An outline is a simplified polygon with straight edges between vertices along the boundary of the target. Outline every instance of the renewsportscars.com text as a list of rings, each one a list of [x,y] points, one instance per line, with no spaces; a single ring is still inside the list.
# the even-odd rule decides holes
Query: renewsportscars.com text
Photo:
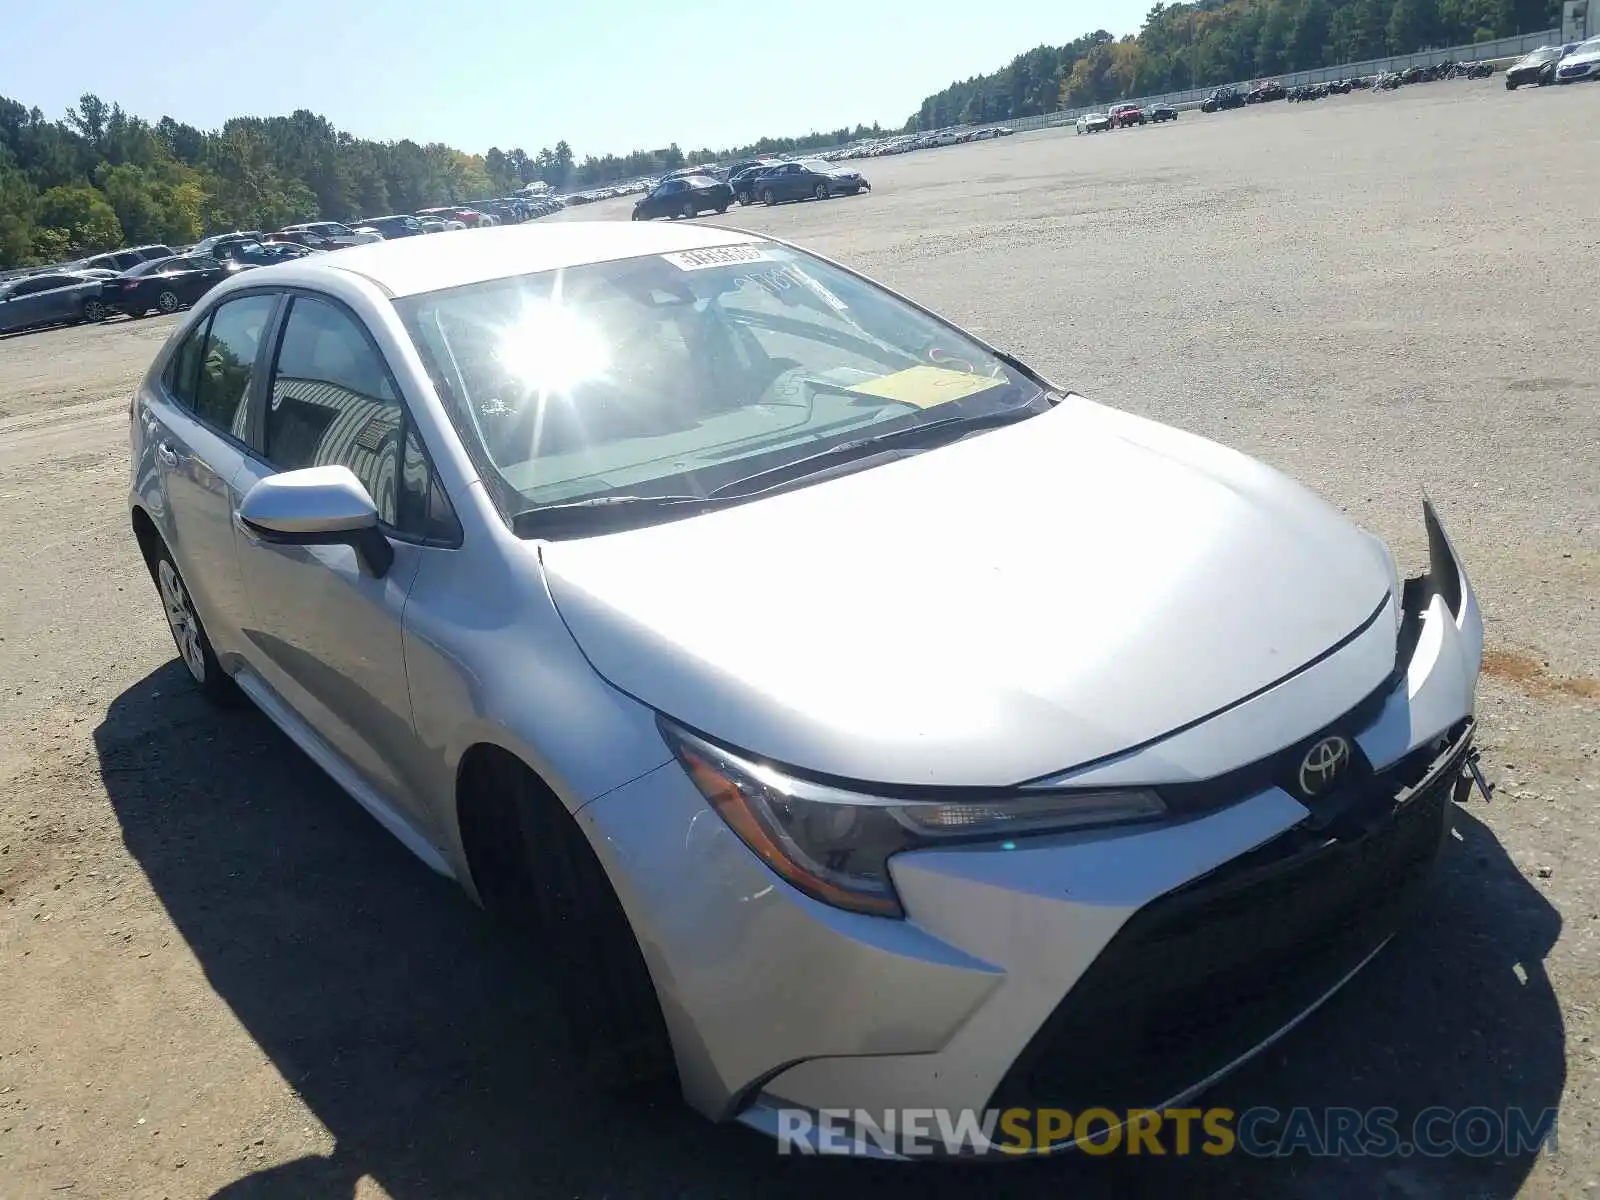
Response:
[[[1102,1107],[1073,1112],[1052,1108],[995,1110],[904,1109],[883,1111],[778,1109],[779,1154],[935,1156],[1032,1155],[1071,1148],[1094,1155],[1124,1154],[1142,1156],[1366,1157],[1527,1156],[1556,1150],[1556,1110],[1432,1107],[1404,1120],[1395,1108],[1252,1108],[1238,1111],[1226,1108],[1180,1108],[1118,1112]]]

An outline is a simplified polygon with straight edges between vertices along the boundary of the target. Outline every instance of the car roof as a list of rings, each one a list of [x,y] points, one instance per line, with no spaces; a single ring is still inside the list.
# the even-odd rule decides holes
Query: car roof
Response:
[[[711,226],[669,225],[638,222],[596,221],[500,226],[466,231],[448,238],[410,238],[346,248],[327,255],[297,261],[292,268],[301,277],[340,271],[362,275],[397,297],[598,262],[760,241],[751,235]]]

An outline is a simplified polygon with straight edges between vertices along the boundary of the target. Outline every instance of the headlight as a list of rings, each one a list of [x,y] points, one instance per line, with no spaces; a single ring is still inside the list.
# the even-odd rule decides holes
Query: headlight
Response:
[[[889,876],[888,859],[899,851],[965,840],[999,838],[1148,819],[1166,813],[1165,803],[1154,792],[1142,790],[1014,790],[1001,797],[977,792],[967,799],[927,801],[880,797],[798,779],[721,750],[660,717],[661,732],[699,791],[747,846],[783,878],[812,897],[836,907],[882,916],[904,916]]]

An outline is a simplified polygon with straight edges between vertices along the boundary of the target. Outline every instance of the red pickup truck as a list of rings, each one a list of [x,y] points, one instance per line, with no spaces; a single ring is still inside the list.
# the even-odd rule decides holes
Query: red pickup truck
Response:
[[[1133,125],[1142,125],[1146,123],[1146,118],[1142,109],[1138,105],[1127,104],[1113,108],[1110,115],[1114,127],[1118,128]]]

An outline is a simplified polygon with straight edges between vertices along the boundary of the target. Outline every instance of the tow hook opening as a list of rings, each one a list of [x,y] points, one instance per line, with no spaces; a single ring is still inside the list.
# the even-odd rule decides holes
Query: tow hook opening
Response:
[[[1485,802],[1491,802],[1495,787],[1486,777],[1481,766],[1478,748],[1474,747],[1468,753],[1463,762],[1461,772],[1456,782],[1452,797],[1455,803],[1465,804],[1469,799],[1475,786]]]

